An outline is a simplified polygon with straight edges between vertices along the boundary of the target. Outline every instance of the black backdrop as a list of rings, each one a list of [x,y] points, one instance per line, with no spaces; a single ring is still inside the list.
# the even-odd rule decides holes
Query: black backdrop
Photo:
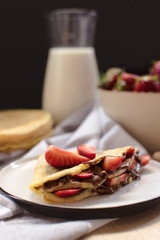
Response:
[[[46,32],[46,28],[44,16],[50,10],[59,8],[76,7],[96,9],[99,15],[95,42],[95,47],[98,64],[101,72],[105,71],[109,67],[115,66],[126,67],[127,71],[140,74],[146,73],[152,60],[160,59],[160,7],[159,0],[97,0],[94,1],[90,0],[37,0],[2,0],[0,8],[0,84],[0,109],[15,108],[40,108],[44,73],[48,50],[48,41]]]

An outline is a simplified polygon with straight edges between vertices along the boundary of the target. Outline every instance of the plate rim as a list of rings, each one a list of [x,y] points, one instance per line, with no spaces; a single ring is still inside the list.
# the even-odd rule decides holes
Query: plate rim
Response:
[[[0,193],[10,199],[11,199],[26,210],[32,213],[41,214],[49,217],[56,217],[66,219],[84,220],[89,219],[96,219],[111,218],[124,217],[130,215],[134,215],[143,211],[151,208],[159,204],[160,204],[160,197],[149,199],[151,200],[136,203],[132,204],[128,204],[123,206],[112,207],[100,208],[92,208],[88,209],[80,208],[67,208],[42,204],[37,203],[27,200],[21,198],[13,195],[7,192],[2,188],[0,186]],[[68,216],[68,212],[70,213]]]

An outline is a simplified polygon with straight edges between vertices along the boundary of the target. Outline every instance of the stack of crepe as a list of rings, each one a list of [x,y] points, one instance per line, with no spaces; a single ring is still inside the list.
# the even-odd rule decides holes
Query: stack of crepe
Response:
[[[18,109],[20,110],[8,110],[0,111],[0,151],[3,152],[8,152],[16,150],[27,150],[39,142],[39,141],[48,137],[52,134],[53,120],[50,113],[46,112],[42,110]]]

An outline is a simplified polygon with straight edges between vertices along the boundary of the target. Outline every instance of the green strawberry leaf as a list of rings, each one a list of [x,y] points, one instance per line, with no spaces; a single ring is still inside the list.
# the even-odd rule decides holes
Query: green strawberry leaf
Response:
[[[156,82],[159,82],[158,75],[153,75],[152,79]]]

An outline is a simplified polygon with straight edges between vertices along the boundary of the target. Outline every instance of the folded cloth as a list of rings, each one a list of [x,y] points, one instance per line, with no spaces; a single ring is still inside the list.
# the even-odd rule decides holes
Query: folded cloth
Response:
[[[105,114],[101,106],[97,102],[93,107],[91,106],[81,110],[77,112],[70,117],[65,120],[56,127],[54,131],[54,135],[45,141],[49,144],[52,144],[60,148],[67,149],[76,147],[77,145],[86,144],[95,146],[96,149],[102,150],[132,145],[139,148],[141,154],[147,153],[146,149],[128,133],[118,124],[115,121]]]
[[[146,149],[131,136],[119,125],[104,113],[100,105],[96,103],[93,107],[93,105],[88,106],[77,112],[59,124],[55,129],[52,137],[42,141],[25,154],[23,157],[26,158],[38,155],[46,151],[47,145],[52,144],[63,149],[74,149],[77,145],[86,144],[95,146],[97,149],[102,150],[119,147],[127,145],[132,145],[139,148],[141,154],[147,153]],[[115,219],[84,220],[74,221],[63,219],[57,219],[30,213],[26,211],[11,200],[0,194],[0,217],[1,221],[0,228],[1,238],[5,240],[16,239],[22,239],[26,240],[33,239],[43,239],[68,240],[77,239]],[[15,156],[22,155],[22,152],[15,153],[8,155],[5,155],[5,161],[12,159],[12,161]],[[4,163],[2,154],[0,157],[0,166]]]

